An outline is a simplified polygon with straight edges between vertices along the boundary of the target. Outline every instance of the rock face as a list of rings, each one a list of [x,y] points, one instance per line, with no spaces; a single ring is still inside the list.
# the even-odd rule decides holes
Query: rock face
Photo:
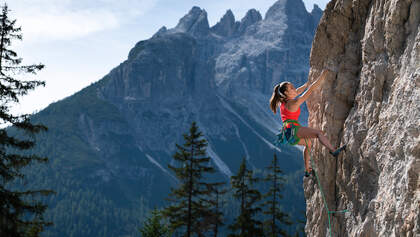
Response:
[[[182,32],[186,32],[194,36],[204,36],[208,34],[210,29],[209,24],[207,19],[207,15],[206,11],[201,9],[198,7],[193,7],[189,12],[189,13],[182,18],[181,18],[179,22],[175,28],[174,31]]]
[[[232,36],[235,32],[238,25],[235,21],[234,15],[233,14],[231,10],[228,10],[222,18],[216,25],[212,27],[212,30],[214,33],[224,37],[227,37]]]
[[[316,164],[316,169],[330,210],[349,210],[349,212],[332,214],[332,236],[420,236],[420,44],[420,0],[332,0],[327,6],[319,25],[313,43],[310,62],[310,81],[315,80],[325,66],[337,72],[329,75],[319,92],[314,93],[308,103],[309,115],[309,126],[324,130],[335,146],[348,144],[347,151],[335,159],[317,142],[314,147],[313,158]],[[307,218],[306,231],[309,236],[330,236],[327,216],[319,187],[315,179],[306,179],[304,185],[307,204]]]

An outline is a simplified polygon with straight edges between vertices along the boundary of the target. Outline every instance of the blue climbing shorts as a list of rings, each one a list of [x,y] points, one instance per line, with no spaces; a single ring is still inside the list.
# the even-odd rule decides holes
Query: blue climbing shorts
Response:
[[[286,120],[284,125],[279,134],[277,134],[277,138],[275,142],[277,146],[278,145],[285,144],[287,143],[291,145],[295,145],[299,143],[300,139],[300,138],[297,137],[297,133],[299,128],[301,125],[296,121],[291,121],[289,122]]]

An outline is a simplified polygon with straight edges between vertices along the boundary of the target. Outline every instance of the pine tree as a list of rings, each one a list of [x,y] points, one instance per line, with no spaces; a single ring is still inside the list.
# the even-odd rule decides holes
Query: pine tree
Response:
[[[184,134],[185,143],[183,146],[176,144],[178,150],[173,157],[181,166],[177,167],[170,165],[167,166],[174,172],[180,183],[178,189],[171,189],[170,197],[166,199],[172,203],[169,207],[165,208],[164,213],[169,219],[171,228],[186,232],[183,236],[190,237],[194,233],[201,237],[207,230],[208,225],[203,226],[204,217],[209,213],[208,206],[206,200],[206,196],[209,192],[209,184],[203,181],[206,174],[214,172],[214,168],[209,165],[210,158],[206,156],[207,141],[202,137],[203,133],[199,132],[196,123],[193,122],[188,134]]]
[[[40,163],[47,162],[47,158],[23,152],[34,147],[35,143],[34,135],[39,132],[48,130],[45,126],[32,124],[27,114],[21,115],[13,115],[10,111],[11,105],[19,102],[19,98],[39,86],[45,86],[44,81],[32,80],[20,80],[13,78],[18,74],[23,74],[28,73],[35,74],[45,66],[41,64],[25,66],[20,66],[22,59],[17,56],[17,53],[10,49],[13,40],[22,40],[21,27],[15,27],[16,20],[10,20],[8,16],[9,11],[6,3],[2,8],[0,19],[0,128],[0,236],[7,236],[11,237],[24,236],[38,236],[43,231],[44,227],[53,223],[44,221],[43,216],[47,206],[35,199],[40,196],[47,196],[53,192],[49,190],[16,190],[11,187],[16,181],[24,179],[24,175],[21,170],[35,162]],[[9,125],[13,126],[15,130],[24,132],[19,137],[10,135]]]
[[[168,227],[164,224],[161,223],[162,216],[160,212],[156,209],[155,209],[151,211],[151,216],[144,222],[143,226],[140,230],[142,237],[169,237],[170,235],[170,231]]]
[[[288,236],[286,231],[281,228],[279,224],[287,225],[291,225],[288,214],[283,212],[280,208],[280,201],[283,197],[281,193],[283,189],[285,180],[282,176],[282,172],[279,166],[276,154],[275,153],[271,165],[267,169],[271,172],[267,174],[264,180],[270,184],[269,191],[263,197],[269,199],[261,205],[266,209],[262,212],[270,218],[263,222],[266,230],[266,235],[270,237],[283,236]]]
[[[261,212],[261,208],[258,205],[258,203],[261,199],[261,194],[257,189],[253,189],[254,184],[260,180],[253,177],[253,171],[246,168],[246,162],[244,157],[237,175],[231,177],[231,183],[234,194],[233,193],[234,198],[240,201],[240,211],[239,215],[229,227],[233,232],[229,237],[248,237],[263,236],[262,222],[256,219],[256,215]],[[235,233],[239,231],[239,234]]]
[[[220,227],[224,225],[223,220],[223,214],[222,209],[225,202],[222,198],[224,196],[223,195],[229,190],[221,188],[222,186],[226,184],[227,183],[221,182],[217,183],[212,183],[208,185],[208,191],[209,189],[208,197],[207,201],[209,209],[209,213],[205,215],[206,222],[210,225],[209,229],[212,230],[213,234],[212,236],[217,237],[219,228]]]

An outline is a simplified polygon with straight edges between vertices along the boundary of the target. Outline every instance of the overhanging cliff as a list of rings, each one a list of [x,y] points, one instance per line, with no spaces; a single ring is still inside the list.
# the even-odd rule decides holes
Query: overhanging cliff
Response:
[[[336,159],[327,153],[326,148],[316,142],[312,154],[328,207],[332,210],[350,210],[345,213],[336,213],[331,215],[332,236],[420,236],[420,68],[420,0],[332,0],[327,6],[316,32],[311,52],[309,81],[314,81],[325,66],[331,68],[337,73],[331,73],[323,84],[321,89],[312,94],[308,102],[309,116],[309,126],[322,129],[336,146],[348,143],[347,151]],[[330,236],[328,217],[317,181],[315,178],[305,179],[304,185],[307,204],[307,219],[306,232],[308,236]]]

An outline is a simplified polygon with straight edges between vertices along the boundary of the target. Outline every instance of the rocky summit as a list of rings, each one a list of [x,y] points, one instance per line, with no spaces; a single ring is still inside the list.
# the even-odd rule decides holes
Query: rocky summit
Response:
[[[306,233],[310,236],[357,236],[361,237],[384,236],[420,236],[420,86],[420,0],[332,0],[327,6],[316,32],[312,48],[310,62],[311,67],[309,77],[311,81],[317,78],[323,68],[327,67],[336,72],[330,74],[319,92],[312,95],[308,105],[310,126],[324,130],[336,146],[347,144],[347,151],[335,160],[320,143],[315,145],[313,158],[321,186],[313,179],[308,179],[304,182],[307,205],[307,216]],[[342,213],[330,213],[330,221],[325,206],[331,211],[340,210],[348,210]]]

